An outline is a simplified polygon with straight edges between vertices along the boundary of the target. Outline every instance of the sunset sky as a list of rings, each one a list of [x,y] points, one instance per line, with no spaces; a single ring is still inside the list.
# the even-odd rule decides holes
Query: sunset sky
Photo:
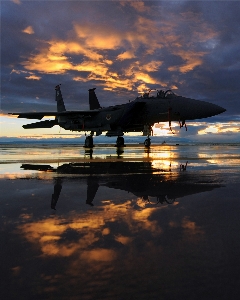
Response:
[[[60,137],[59,133],[66,137],[73,137],[72,133],[56,126],[51,129],[23,130],[22,125],[36,121],[15,118],[7,116],[8,112],[56,111],[55,92],[54,87],[61,82],[63,96],[67,110],[77,110],[88,109],[88,89],[95,87],[100,102],[103,107],[127,102],[150,88],[171,89],[179,95],[212,102],[226,108],[226,112],[215,117],[188,123],[188,131],[180,130],[177,123],[173,127],[176,136],[202,141],[240,142],[240,1],[64,1],[31,1],[13,0],[1,2],[1,137]],[[155,135],[172,136],[167,123],[158,125],[154,131]]]

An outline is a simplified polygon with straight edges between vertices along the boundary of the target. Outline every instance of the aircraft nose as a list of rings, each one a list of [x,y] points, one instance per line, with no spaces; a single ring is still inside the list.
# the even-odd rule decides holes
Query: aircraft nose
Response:
[[[219,107],[219,113],[222,113],[226,111],[226,109],[220,106]]]
[[[201,101],[198,100],[198,101],[194,103],[196,103],[196,107],[194,104],[196,114],[198,114],[198,118],[205,118],[217,115],[222,113],[227,110],[220,106],[209,102]]]
[[[187,98],[185,100],[184,110],[181,111],[182,118],[186,120],[190,120],[206,118],[220,114],[226,111],[226,109],[218,105],[209,102]]]
[[[212,105],[212,109],[211,109],[212,111],[212,115],[217,115],[222,113],[226,111],[226,109],[220,106],[215,104],[211,104]]]

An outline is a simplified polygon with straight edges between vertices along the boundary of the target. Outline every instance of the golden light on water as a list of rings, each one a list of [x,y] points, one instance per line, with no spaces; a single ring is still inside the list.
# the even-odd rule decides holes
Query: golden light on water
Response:
[[[149,220],[151,215],[157,208],[147,208],[135,211],[128,209],[131,201],[127,201],[121,204],[116,204],[105,200],[103,210],[77,214],[74,213],[65,219],[61,219],[61,217],[52,217],[36,221],[32,221],[32,215],[26,216],[26,214],[21,216],[25,223],[18,226],[19,233],[23,234],[28,241],[39,247],[43,255],[52,256],[54,255],[64,257],[72,256],[76,253],[81,253],[80,258],[89,261],[110,261],[117,258],[117,253],[116,251],[104,248],[96,248],[92,251],[91,246],[99,240],[102,235],[110,235],[110,230],[106,225],[110,222],[117,222],[120,217],[122,222],[126,222],[131,229],[131,234],[138,230],[147,230],[151,232],[155,235],[160,235],[162,231],[157,222],[153,222]],[[81,238],[66,244],[62,239],[62,243],[57,243],[68,230],[73,230],[81,234]],[[131,242],[132,239],[131,235],[127,236],[118,235],[114,238],[119,242],[125,245]]]

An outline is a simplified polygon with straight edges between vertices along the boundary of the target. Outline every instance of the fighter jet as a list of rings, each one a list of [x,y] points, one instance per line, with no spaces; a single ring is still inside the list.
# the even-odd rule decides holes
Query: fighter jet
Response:
[[[55,99],[57,103],[57,112],[38,112],[16,113],[9,113],[12,115],[18,115],[18,118],[36,119],[40,120],[44,117],[48,116],[56,117],[52,120],[47,120],[29,124],[23,125],[23,129],[48,128],[58,125],[66,130],[82,132],[90,132],[90,135],[86,136],[85,143],[85,147],[93,148],[93,138],[94,134],[101,135],[104,131],[108,137],[117,136],[116,147],[124,146],[124,140],[123,135],[127,132],[142,132],[143,136],[148,136],[143,145],[149,147],[151,143],[152,127],[154,123],[163,122],[169,122],[169,129],[171,130],[171,122],[176,121],[180,123],[180,128],[185,126],[187,131],[186,120],[192,120],[210,117],[222,113],[226,110],[220,106],[207,102],[179,96],[174,93],[170,90],[165,91],[161,90],[156,90],[156,95],[151,97],[150,90],[134,100],[120,105],[111,106],[104,108],[101,107],[95,92],[95,88],[89,89],[89,110],[71,111],[67,111],[63,99],[60,85],[55,86]]]

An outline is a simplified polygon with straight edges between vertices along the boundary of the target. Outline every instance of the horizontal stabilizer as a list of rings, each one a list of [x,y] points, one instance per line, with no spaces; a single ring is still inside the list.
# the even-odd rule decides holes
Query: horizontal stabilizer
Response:
[[[44,114],[34,113],[30,114],[32,113],[20,113],[18,117],[19,118],[35,119],[37,119],[41,120],[44,116]]]
[[[21,126],[25,129],[44,128],[51,128],[55,125],[58,125],[58,121],[56,120],[47,120],[45,121],[44,121],[28,124]]]

